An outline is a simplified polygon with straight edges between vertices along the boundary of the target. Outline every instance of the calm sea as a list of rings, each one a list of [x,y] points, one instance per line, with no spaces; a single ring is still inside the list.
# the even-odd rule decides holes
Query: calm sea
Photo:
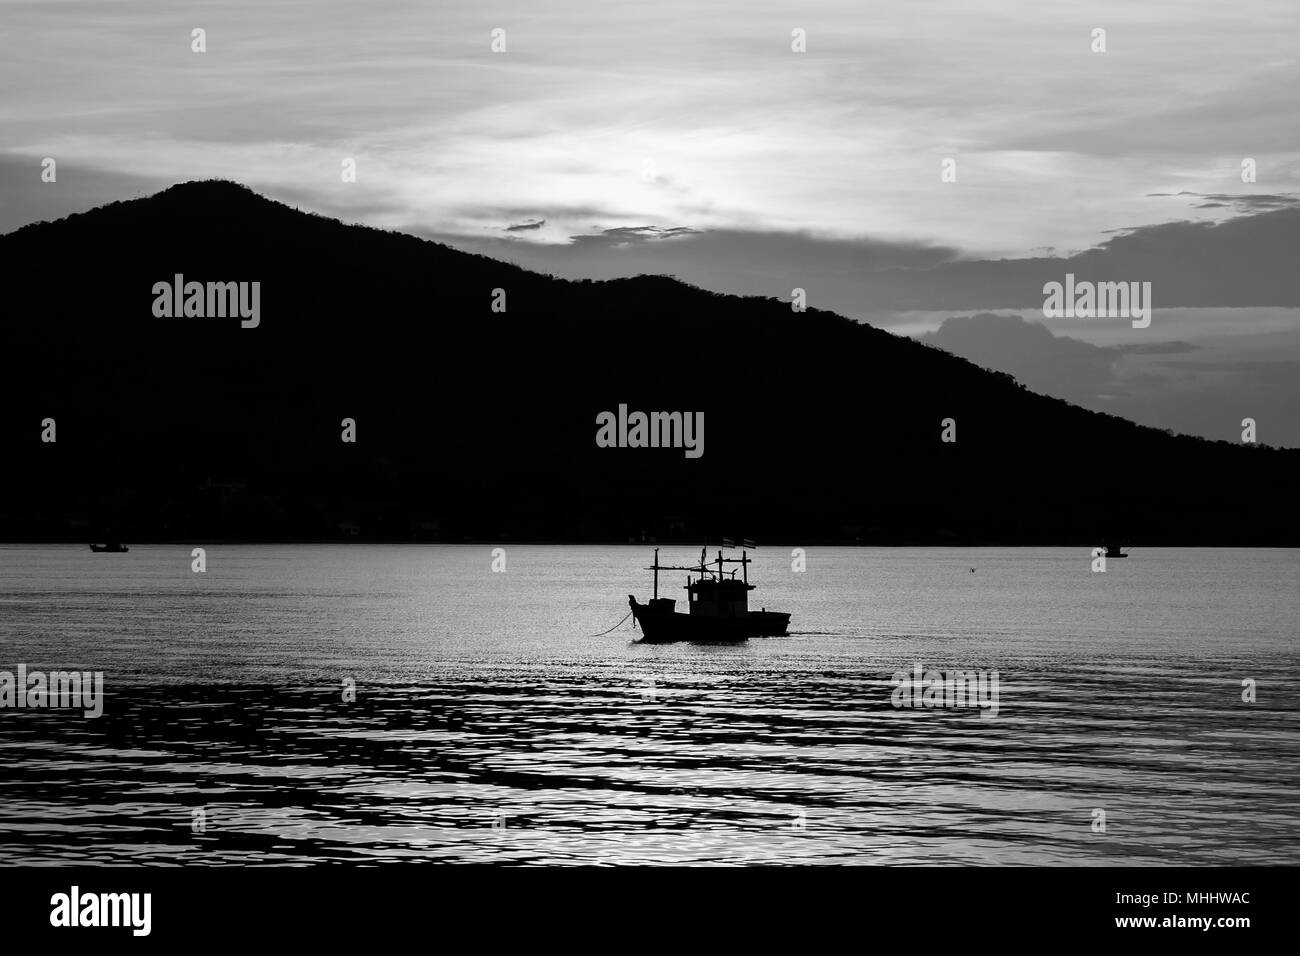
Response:
[[[1093,574],[1087,549],[806,549],[806,572],[793,572],[790,546],[755,551],[753,605],[792,612],[791,635],[732,646],[638,644],[630,621],[600,638],[626,614],[628,593],[648,598],[650,547],[504,547],[505,572],[493,572],[493,546],[210,546],[206,573],[193,573],[190,547],[138,546],[121,555],[93,555],[83,546],[0,546],[0,669],[103,671],[105,712],[0,709],[0,863],[285,863],[407,860],[516,863],[1213,864],[1300,863],[1299,552],[1141,549]],[[998,672],[998,710],[893,707],[891,675],[915,667]],[[687,564],[698,550],[663,548],[663,561]],[[682,574],[661,579],[668,596],[681,595]],[[1243,681],[1254,681],[1255,702],[1243,702]]]

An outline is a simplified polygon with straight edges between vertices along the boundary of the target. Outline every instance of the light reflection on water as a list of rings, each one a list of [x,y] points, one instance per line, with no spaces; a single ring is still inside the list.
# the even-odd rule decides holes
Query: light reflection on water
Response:
[[[787,548],[758,551],[756,603],[793,612],[792,636],[732,646],[630,644],[630,630],[592,639],[625,613],[627,592],[646,593],[645,548],[508,548],[507,574],[490,573],[490,547],[210,547],[208,574],[191,574],[188,548],[139,547],[120,557],[50,546],[0,549],[0,668],[104,670],[109,693],[103,717],[93,721],[65,711],[0,711],[0,862],[284,863],[401,860],[531,863],[773,863],[1220,864],[1300,862],[1295,578],[1300,562],[1294,552],[1151,550],[1093,576],[1087,555],[1061,549],[808,550],[808,573],[790,573]],[[894,709],[890,674],[917,664],[999,670],[1000,715],[981,720],[976,710]],[[1258,681],[1259,702],[1241,702],[1241,679]],[[1106,810],[1106,833],[1092,832],[1096,808]],[[207,829],[193,833],[191,812],[202,807]],[[356,702],[343,701],[343,679],[356,681]]]

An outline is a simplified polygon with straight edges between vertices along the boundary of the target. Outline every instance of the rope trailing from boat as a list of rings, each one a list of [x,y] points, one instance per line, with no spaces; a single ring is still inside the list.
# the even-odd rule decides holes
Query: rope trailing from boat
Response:
[[[590,637],[595,637],[604,636],[618,629],[628,618],[632,616],[633,611],[629,611],[628,614],[613,627],[606,631],[599,634],[590,635]]]

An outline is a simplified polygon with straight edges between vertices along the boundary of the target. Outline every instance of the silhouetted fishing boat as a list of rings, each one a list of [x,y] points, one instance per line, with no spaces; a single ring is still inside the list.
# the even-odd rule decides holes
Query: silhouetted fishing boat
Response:
[[[124,553],[129,551],[128,547],[120,543],[107,543],[105,544],[90,544],[89,546],[92,552],[99,553]]]
[[[629,595],[630,608],[647,642],[695,641],[742,641],[752,637],[786,635],[790,617],[788,613],[748,610],[748,592],[756,588],[747,581],[747,566],[750,561],[742,549],[742,558],[724,558],[721,549],[714,562],[706,563],[706,553],[702,548],[700,563],[694,566],[663,566],[658,563],[659,549],[655,548],[654,564],[648,569],[654,572],[653,596],[648,604],[640,604],[634,595]],[[675,613],[675,599],[658,597],[658,577],[661,570],[687,571],[688,613]],[[741,564],[742,580],[735,579],[735,570],[725,572],[725,563]]]
[[[1105,556],[1107,558],[1125,558],[1130,555],[1123,553],[1120,545],[1106,545]]]

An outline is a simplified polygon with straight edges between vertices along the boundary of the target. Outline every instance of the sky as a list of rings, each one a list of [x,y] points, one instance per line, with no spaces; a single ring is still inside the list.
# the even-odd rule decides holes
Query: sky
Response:
[[[799,286],[812,304],[969,353],[1061,393],[1062,376],[1041,374],[1085,343],[1098,374],[1069,378],[1069,400],[1179,431],[1236,439],[1241,417],[1259,408],[1261,441],[1300,446],[1294,369],[1300,368],[1300,289],[1285,258],[1300,229],[1300,65],[1295,50],[1300,4],[1290,0],[1229,4],[1216,0],[887,0],[742,0],[509,0],[290,0],[210,3],[127,0],[0,0],[0,232],[196,178],[229,178],[308,210],[417,234],[571,278],[664,272],[710,289],[787,298]],[[1100,278],[1154,281],[1155,318],[1147,330],[1112,321],[1054,322],[1041,316],[1042,280],[1078,266]],[[57,160],[57,182],[40,182],[42,158]],[[341,181],[343,159],[356,160],[357,182]],[[205,30],[206,53],[191,50],[193,29]],[[1242,182],[1243,160],[1254,160],[1255,182]],[[504,30],[505,51],[493,52],[493,30]],[[955,182],[941,179],[944,160],[955,162]],[[794,30],[804,31],[806,52],[792,50]],[[1022,321],[989,324],[990,312]]]

